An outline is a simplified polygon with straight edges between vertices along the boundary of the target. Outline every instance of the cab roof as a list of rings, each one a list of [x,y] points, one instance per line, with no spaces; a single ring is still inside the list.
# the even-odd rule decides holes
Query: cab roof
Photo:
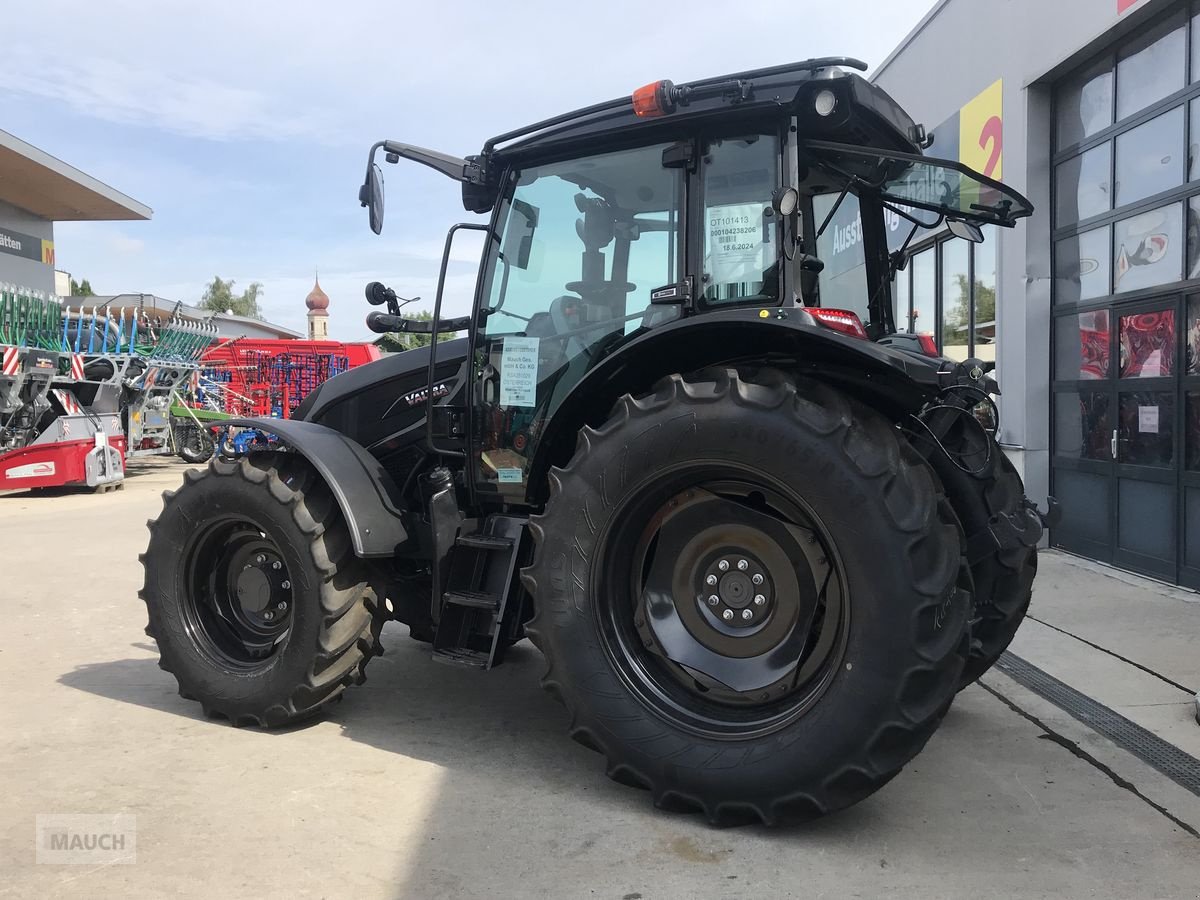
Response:
[[[636,108],[634,94],[585,107],[497,135],[486,142],[480,155],[483,160],[522,158],[570,152],[573,147],[608,140],[616,141],[695,127],[699,120],[759,120],[795,115],[803,119],[802,136],[875,147],[879,149],[920,154],[924,132],[884,90],[844,68],[866,70],[866,63],[847,57],[825,57],[720,76],[677,85],[669,81],[655,82],[634,93],[644,96],[659,87],[658,95],[669,99],[656,111]],[[818,115],[812,107],[815,96],[825,89],[833,92],[837,101],[831,114]]]

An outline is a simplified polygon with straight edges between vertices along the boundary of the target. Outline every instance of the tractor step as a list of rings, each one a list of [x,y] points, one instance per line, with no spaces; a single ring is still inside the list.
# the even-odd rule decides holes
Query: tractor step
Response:
[[[445,568],[446,576],[441,585],[439,614],[433,644],[433,657],[441,662],[486,669],[496,664],[508,643],[505,638],[506,628],[512,630],[520,611],[515,605],[506,617],[508,599],[515,583],[518,552],[526,522],[523,517],[492,515],[485,519],[476,530],[454,537],[454,531],[447,534],[449,550]]]
[[[432,656],[433,660],[444,664],[468,668],[480,668],[485,669],[489,667],[489,652],[462,648],[445,648],[434,650]]]
[[[488,610],[495,612],[499,610],[501,598],[495,594],[483,591],[459,589],[445,592],[443,596],[443,603],[446,604]]]
[[[513,545],[512,539],[504,536],[481,533],[474,533],[459,536],[456,542],[457,546],[493,551],[509,551]]]

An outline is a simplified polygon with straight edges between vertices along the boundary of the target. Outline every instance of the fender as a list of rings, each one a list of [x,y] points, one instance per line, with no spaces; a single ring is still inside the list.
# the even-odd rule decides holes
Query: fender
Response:
[[[601,425],[615,402],[622,394],[646,392],[661,377],[719,365],[770,365],[831,384],[894,419],[920,408],[938,389],[938,371],[943,361],[917,355],[839,333],[817,323],[802,307],[744,307],[682,318],[634,333],[589,370],[563,400],[547,426],[530,470],[528,500],[538,504],[546,498],[546,477],[552,465],[565,465],[574,451],[576,432],[584,425]]]
[[[395,483],[380,463],[359,444],[340,432],[312,422],[271,418],[223,419],[222,425],[251,428],[275,435],[293,451],[305,457],[314,467],[332,492],[348,526],[356,555],[365,558],[392,557],[399,545],[407,541],[409,535],[404,523],[405,510]]]

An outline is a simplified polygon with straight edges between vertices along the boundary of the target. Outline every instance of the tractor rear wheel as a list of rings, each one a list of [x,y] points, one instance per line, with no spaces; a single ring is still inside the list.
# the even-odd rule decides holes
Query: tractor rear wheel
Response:
[[[1030,514],[1026,506],[1023,483],[1018,472],[991,437],[964,419],[950,430],[941,443],[956,459],[936,448],[930,455],[930,462],[939,477],[967,535],[969,560],[974,586],[974,605],[969,656],[961,678],[960,689],[974,682],[995,664],[1014,638],[1029,609],[1037,566],[1037,546],[1033,544],[999,548],[982,539],[1001,515],[1018,522]]]
[[[573,460],[550,476],[551,495],[543,514],[531,522],[537,553],[522,577],[537,610],[526,631],[548,658],[544,685],[568,705],[572,737],[606,755],[610,778],[649,789],[657,806],[700,811],[713,823],[799,821],[849,806],[880,788],[916,755],[937,726],[954,696],[964,661],[970,585],[957,521],[927,465],[880,415],[823,385],[760,370],[751,382],[730,369],[664,379],[648,397],[623,397],[601,429],[583,428]]]
[[[349,533],[330,491],[304,459],[293,455],[265,453],[234,460],[214,459],[205,471],[188,471],[180,490],[165,493],[163,513],[148,525],[152,536],[143,561],[146,579],[140,595],[149,609],[147,633],[158,642],[161,667],[176,677],[182,697],[198,700],[207,714],[227,717],[237,725],[279,726],[311,716],[340,695],[346,686],[363,682],[366,663],[382,651],[378,639],[384,618],[374,571],[353,553]]]

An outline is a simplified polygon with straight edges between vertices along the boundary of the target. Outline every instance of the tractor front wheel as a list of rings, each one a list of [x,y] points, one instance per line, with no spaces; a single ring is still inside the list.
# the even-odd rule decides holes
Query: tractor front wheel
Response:
[[[526,631],[548,658],[544,685],[563,700],[572,714],[571,736],[606,755],[611,778],[651,790],[656,806],[701,811],[712,823],[795,821],[845,808],[877,790],[921,749],[950,705],[964,664],[970,584],[957,521],[928,467],[882,416],[817,382],[797,382],[769,369],[746,379],[731,369],[663,380],[649,397],[623,397],[600,430],[584,428],[569,466],[551,473],[551,496],[542,516],[533,518],[536,557],[522,575],[537,610]]]
[[[146,581],[140,595],[149,608],[147,633],[158,642],[161,667],[176,676],[181,696],[199,701],[207,714],[229,718],[234,724],[283,725],[312,715],[340,695],[347,685],[361,683],[368,660],[382,651],[377,638],[384,619],[372,569],[354,555],[347,527],[327,486],[302,457],[266,452],[231,461],[217,457],[205,471],[189,471],[181,489],[164,494],[165,506],[158,519],[149,523],[151,541],[142,559]]]

